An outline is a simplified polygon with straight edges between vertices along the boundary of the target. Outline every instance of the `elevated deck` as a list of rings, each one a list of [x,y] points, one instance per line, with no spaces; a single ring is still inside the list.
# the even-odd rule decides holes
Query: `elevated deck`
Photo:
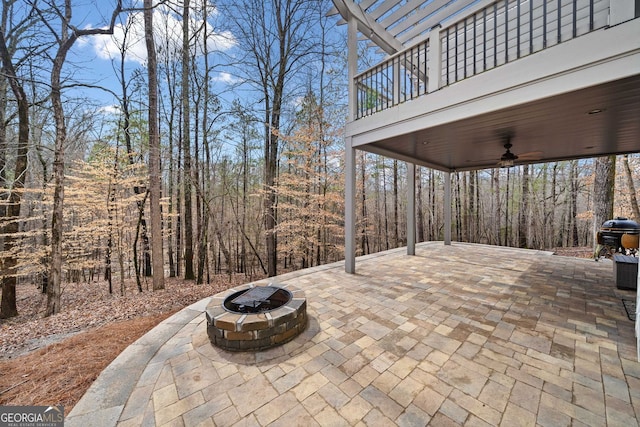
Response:
[[[532,163],[637,151],[640,122],[634,118],[640,116],[640,19],[624,12],[623,3],[616,0],[562,0],[549,2],[537,0],[492,1],[481,2],[467,9],[448,24],[430,30],[426,39],[392,56],[380,64],[353,77],[353,120],[346,126],[352,147],[446,171],[495,167],[503,151],[505,133],[511,137],[516,153],[536,153],[521,159]]]

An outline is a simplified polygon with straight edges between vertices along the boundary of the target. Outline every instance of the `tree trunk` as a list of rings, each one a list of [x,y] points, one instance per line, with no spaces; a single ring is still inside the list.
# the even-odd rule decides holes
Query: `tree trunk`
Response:
[[[10,188],[10,185],[7,180],[7,153],[9,148],[7,138],[7,128],[9,125],[6,118],[8,103],[8,78],[0,76],[0,186],[3,190],[0,193],[0,200],[4,201],[8,199],[10,193],[4,190]],[[0,218],[4,218],[7,214],[7,208],[4,203],[0,203]],[[0,249],[4,239],[0,236]]]
[[[476,242],[476,228],[478,224],[478,221],[476,205],[476,171],[468,171],[469,177],[469,186],[467,194],[467,199],[469,202],[469,211],[467,223],[467,242]]]
[[[455,181],[455,187],[454,202],[455,212],[456,234],[456,240],[460,242],[463,241],[462,232],[462,218],[461,195],[460,176],[460,172],[456,171],[454,175]]]
[[[399,234],[399,210],[398,187],[398,162],[395,158],[393,161],[393,192],[394,214],[393,230],[394,244],[395,249],[401,245]]]
[[[493,216],[491,220],[493,232],[493,237],[491,243],[499,245],[501,244],[501,222],[502,220],[500,200],[499,173],[500,169],[495,169],[495,168],[491,170],[491,184],[492,190],[491,192],[493,196],[492,201],[492,210]]]
[[[418,166],[417,171],[417,219],[417,229],[418,233],[417,238],[418,242],[422,242],[425,241],[424,222],[423,202],[422,185],[422,168]]]
[[[110,181],[108,186],[107,209],[107,227],[108,231],[106,252],[105,259],[105,264],[104,277],[108,284],[109,294],[113,294],[112,273],[112,255],[114,243],[114,220],[116,208],[115,206],[116,198],[116,183],[118,172],[118,148],[116,148],[116,152],[114,159],[112,181]]]
[[[523,165],[522,188],[522,195],[521,208],[519,216],[518,229],[518,236],[519,242],[518,246],[521,248],[528,248],[528,243],[527,239],[528,233],[529,209],[529,165]]]
[[[72,11],[71,0],[65,0],[64,14],[61,18],[62,22],[61,34],[57,38],[59,43],[58,50],[52,62],[50,99],[52,104],[55,127],[54,160],[53,165],[54,192],[53,197],[51,245],[51,262],[49,280],[47,288],[47,308],[44,316],[56,315],[60,310],[62,270],[63,211],[64,191],[64,154],[67,132],[61,95],[61,71],[68,52],[79,37],[87,35],[112,35],[116,18],[122,9],[121,0],[119,0],[112,14],[109,28],[92,28],[81,30],[71,26]]]
[[[571,180],[570,184],[571,186],[571,200],[570,204],[571,224],[571,242],[573,247],[579,246],[579,240],[577,224],[578,219],[577,216],[577,202],[579,185],[578,176],[578,163],[576,159],[571,162],[571,170],[570,174]],[[615,172],[615,166],[614,169]]]
[[[266,154],[267,159],[265,166],[265,189],[266,193],[264,203],[264,222],[266,234],[265,240],[267,255],[267,261],[268,277],[272,277],[277,275],[277,237],[275,228],[276,224],[276,194],[274,190],[276,170],[276,162],[271,161],[272,156],[271,152],[275,149],[277,150],[277,143],[274,145],[271,137],[268,137],[266,143],[269,147]]]
[[[548,243],[548,221],[549,214],[548,203],[547,190],[548,170],[548,166],[549,165],[545,164],[541,167],[543,168],[542,185],[542,211],[541,215],[542,219],[542,223],[540,224],[541,244],[541,249],[545,249],[551,247]]]
[[[462,231],[463,241],[468,242],[470,241],[470,224],[471,214],[469,206],[470,206],[469,176],[469,172],[462,172],[462,191],[460,195],[462,212]]]
[[[157,60],[153,30],[153,0],[144,0],[144,18],[146,50],[147,52],[148,94],[149,160],[149,182],[152,249],[152,282],[154,291],[164,289],[164,272],[161,210],[160,204],[161,190],[160,137],[158,127],[158,101]]]
[[[369,253],[368,245],[369,246],[367,231],[367,226],[368,222],[367,218],[366,197],[366,155],[363,151],[362,155],[361,168],[362,191],[362,195],[361,202],[362,202],[361,211],[362,218],[361,219],[362,223],[361,240],[361,254],[365,255]]]
[[[509,210],[510,194],[510,180],[511,182],[510,175],[511,169],[509,167],[506,171],[507,175],[506,185],[505,200],[505,226],[504,235],[503,246],[510,246],[510,214]]]
[[[121,52],[120,63],[120,83],[122,94],[121,104],[123,117],[123,132],[129,165],[134,165],[135,162],[134,157],[135,153],[132,145],[131,132],[131,123],[130,102],[128,94],[128,84],[126,78],[125,66],[126,56],[126,49],[123,45]],[[150,277],[152,273],[151,257],[147,223],[144,214],[145,205],[144,201],[139,200],[136,202],[139,213],[139,225],[142,240],[144,271],[145,277]],[[140,289],[140,270],[138,267],[138,258],[134,257],[136,280]],[[144,186],[135,185],[133,189],[136,195],[146,194],[147,190]],[[133,247],[133,252],[137,255],[137,247]],[[126,40],[128,33],[128,28],[124,35]]]
[[[4,38],[4,34],[0,30],[0,56],[2,60],[5,75],[9,82],[13,93],[18,105],[18,118],[19,122],[18,139],[13,185],[8,198],[5,218],[10,221],[1,229],[5,235],[3,250],[9,255],[5,257],[3,264],[2,295],[0,302],[0,318],[6,318],[17,316],[16,294],[17,274],[16,268],[18,261],[13,251],[18,239],[16,235],[19,231],[19,220],[21,211],[22,193],[27,177],[27,161],[29,138],[29,102],[11,61],[11,57]]]
[[[383,201],[382,199],[383,206],[382,213],[384,221],[384,231],[383,235],[385,244],[385,250],[390,250],[390,243],[389,239],[390,235],[389,230],[389,224],[388,205],[387,198],[386,165],[385,159],[386,158],[382,157],[382,193]],[[365,179],[363,173],[363,187],[365,184]],[[376,181],[376,188],[378,188],[379,183]]]
[[[209,174],[211,167],[210,149],[208,140],[209,118],[208,110],[209,106],[209,79],[210,77],[208,47],[208,43],[203,43],[203,51],[204,71],[202,92],[204,109],[204,113],[202,116],[202,144],[206,160],[204,166],[202,174],[202,198],[209,198],[210,184],[211,180]],[[206,207],[206,200],[203,200],[202,215],[203,217],[199,237],[197,283],[203,283],[205,270],[208,271],[207,254],[208,239],[209,233],[209,218]],[[205,23],[208,19],[207,2],[203,2],[203,16]],[[207,26],[205,24],[202,29],[203,33],[203,39],[208,40]]]
[[[438,224],[437,226],[438,218],[438,212],[436,200],[435,183],[435,172],[433,169],[429,169],[429,181],[428,204],[429,208],[428,235],[428,240],[433,240],[438,238]]]
[[[171,123],[173,120],[173,112],[170,112],[171,117],[168,131],[169,145],[169,163],[168,174],[169,178],[168,183],[168,205],[167,228],[167,247],[169,266],[169,277],[176,277],[176,262],[174,257],[173,236],[173,219],[174,197],[174,164],[173,149],[174,151],[173,142],[173,126]]]
[[[632,172],[629,163],[628,155],[625,154],[622,159],[623,161],[623,169],[624,169],[628,187],[629,187],[630,201],[633,216],[633,220],[640,223],[640,208],[638,204],[637,195]]]
[[[175,186],[176,193],[175,200],[176,200],[175,205],[176,209],[175,220],[176,224],[175,231],[175,247],[176,259],[175,268],[177,277],[180,277],[182,273],[182,241],[183,243],[182,232],[183,225],[182,220],[182,182],[185,178],[181,172],[180,167],[182,163],[182,143],[181,138],[176,144],[178,150],[176,164],[178,168],[175,178],[176,179]],[[179,125],[178,134],[182,135],[182,122],[181,120],[182,116],[181,109],[179,109]]]
[[[190,0],[184,0],[183,5],[182,28],[183,32],[182,47],[182,80],[181,84],[182,92],[182,109],[183,121],[182,136],[184,163],[184,180],[183,184],[184,192],[184,257],[185,267],[184,278],[187,280],[195,280],[193,264],[193,225],[192,202],[192,173],[190,143],[190,104],[189,93],[190,89],[189,80],[190,62],[189,37],[189,18]]]
[[[615,183],[616,156],[608,156],[606,157],[600,157],[595,160],[594,185],[594,210],[593,225],[595,230],[598,230],[604,221],[613,218],[614,195]]]
[[[558,167],[558,163],[554,163],[552,172],[551,195],[552,207],[551,211],[550,224],[550,230],[549,237],[550,235],[551,247],[556,246],[557,242],[556,229],[556,211],[558,194],[557,193]]]
[[[47,302],[46,317],[59,313],[61,300],[62,262],[63,219],[64,183],[64,153],[66,137],[66,127],[63,106],[61,96],[61,70],[67,53],[74,42],[67,42],[62,45],[54,59],[51,75],[51,100],[53,108],[55,128],[55,136],[53,169],[54,187],[52,217],[51,250],[51,271],[49,276],[50,280],[47,289]],[[66,28],[64,32],[66,40]]]

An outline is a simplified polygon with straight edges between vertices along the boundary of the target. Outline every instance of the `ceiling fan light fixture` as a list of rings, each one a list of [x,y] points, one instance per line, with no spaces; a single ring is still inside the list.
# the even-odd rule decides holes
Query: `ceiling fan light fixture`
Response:
[[[504,158],[500,160],[499,166],[502,168],[509,168],[514,166],[514,159],[510,158],[508,159],[504,159]]]
[[[507,142],[504,146],[506,150],[506,152],[502,155],[500,160],[499,165],[502,168],[508,168],[514,166],[515,160],[518,159],[518,156],[514,154],[509,150],[512,146],[511,142]]]

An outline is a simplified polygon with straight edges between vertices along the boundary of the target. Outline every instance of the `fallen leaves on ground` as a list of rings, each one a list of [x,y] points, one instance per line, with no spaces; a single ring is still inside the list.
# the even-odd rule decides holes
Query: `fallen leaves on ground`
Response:
[[[104,368],[129,345],[164,319],[173,313],[173,311],[109,324],[81,333],[57,343],[52,344],[28,354],[12,359],[0,360],[0,405],[63,405],[67,415]]]
[[[138,292],[134,282],[128,281],[123,294],[109,294],[106,282],[65,284],[63,293],[61,314],[43,318],[47,298],[32,285],[19,285],[17,289],[19,317],[0,320],[0,405],[64,405],[67,414],[105,367],[130,344],[171,314],[202,299],[220,292],[234,285],[253,280],[242,275],[234,276],[216,276],[209,284],[198,285],[193,282],[179,279],[165,279],[165,290],[153,292],[144,286],[142,293]]]
[[[571,257],[584,258],[593,258],[594,254],[594,247],[557,247],[552,249],[555,255]]]
[[[43,317],[46,306],[46,296],[39,292],[35,286],[25,284],[17,286],[17,304],[19,316],[8,319],[0,320],[0,359],[12,358],[89,329],[98,327],[113,322],[177,310],[226,289],[231,285],[243,283],[250,281],[245,275],[232,276],[215,276],[210,284],[200,284],[175,278],[165,279],[165,290],[153,292],[143,284],[143,292],[138,292],[133,280],[127,281],[123,296],[118,286],[115,291],[119,293],[109,294],[107,282],[77,283],[63,284],[62,310],[58,315]]]

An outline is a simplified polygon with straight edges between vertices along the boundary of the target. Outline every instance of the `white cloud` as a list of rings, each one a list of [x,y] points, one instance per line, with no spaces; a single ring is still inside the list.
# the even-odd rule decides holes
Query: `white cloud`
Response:
[[[127,54],[124,60],[133,61],[142,64],[146,63],[146,48],[143,16],[142,12],[135,12],[128,15],[125,23],[117,24],[111,36],[103,35],[90,37],[89,42],[99,58],[108,60],[120,58],[120,47],[125,45]],[[182,42],[182,20],[166,6],[157,8],[154,12],[154,34],[159,60],[166,55],[178,55]],[[237,43],[232,33],[228,31],[216,32],[209,21],[206,25],[207,33],[207,47],[209,52],[218,51],[225,51],[232,48]],[[192,18],[190,25],[193,33],[197,29],[202,28],[203,20],[198,18]],[[196,45],[197,52],[202,53],[204,45],[204,38],[201,32]],[[214,10],[211,15],[215,16],[218,13]]]
[[[122,109],[117,105],[106,105],[99,108],[98,112],[101,113],[109,115],[116,115],[121,113]]]
[[[220,73],[212,78],[213,82],[218,82],[226,84],[233,84],[238,82],[240,80],[235,77],[229,73],[225,72],[220,72]]]

